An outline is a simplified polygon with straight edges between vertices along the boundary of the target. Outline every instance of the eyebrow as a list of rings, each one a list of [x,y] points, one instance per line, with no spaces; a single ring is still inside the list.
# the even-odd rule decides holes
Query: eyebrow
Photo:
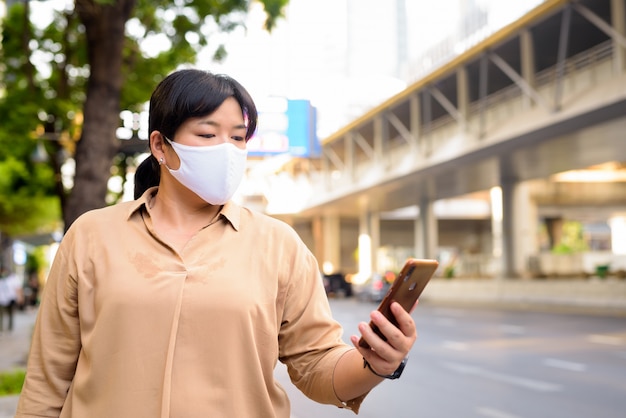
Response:
[[[208,125],[216,127],[220,126],[219,125],[219,124],[213,121],[209,120],[203,120],[198,123],[201,125]],[[244,124],[237,124],[239,125],[235,125],[231,128],[236,129],[247,129],[247,126]]]

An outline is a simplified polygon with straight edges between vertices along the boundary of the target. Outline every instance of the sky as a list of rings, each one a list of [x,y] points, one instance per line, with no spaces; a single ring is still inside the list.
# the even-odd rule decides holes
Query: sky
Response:
[[[417,60],[429,49],[458,31],[461,20],[472,3],[489,11],[487,28],[480,34],[484,38],[537,5],[544,0],[520,0],[513,2],[498,0],[404,0],[405,13],[399,14],[396,0],[290,0],[285,19],[281,20],[276,29],[269,34],[262,29],[264,18],[262,8],[258,3],[251,9],[246,22],[247,31],[240,30],[227,37],[228,59],[219,66],[210,61],[210,54],[200,54],[199,65],[211,70],[226,73],[241,81],[258,101],[269,96],[282,96],[291,99],[308,99],[318,110],[318,135],[322,138],[329,135],[405,88],[419,76],[409,63]],[[399,62],[399,38],[406,42],[406,53],[408,60],[403,66]],[[470,44],[459,42],[455,51],[459,53]]]
[[[200,64],[214,70],[229,73],[249,89],[255,98],[278,95],[293,99],[308,99],[319,110],[318,133],[321,137],[327,136],[363,113],[406,87],[407,83],[397,72],[397,24],[395,1],[359,0],[291,0],[285,18],[270,35],[262,30],[263,14],[261,7],[256,7],[251,10],[247,24],[247,33],[240,31],[229,38],[227,59],[221,66],[211,63],[208,56],[200,56]],[[413,38],[429,39],[424,46],[441,38],[446,27],[444,14],[460,0],[440,0],[432,7],[433,2],[406,0],[414,7],[431,3],[430,19],[419,13],[410,13],[417,18],[415,24],[408,25]],[[436,14],[443,17],[433,18]]]

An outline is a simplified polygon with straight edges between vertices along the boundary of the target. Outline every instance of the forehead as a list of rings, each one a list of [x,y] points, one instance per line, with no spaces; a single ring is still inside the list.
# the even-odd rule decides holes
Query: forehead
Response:
[[[184,124],[194,126],[223,126],[240,128],[245,127],[243,111],[238,102],[233,98],[228,98],[212,113],[202,116],[189,118]]]
[[[199,119],[207,120],[225,118],[238,118],[243,119],[243,111],[240,105],[234,97],[230,97],[226,99],[225,98],[224,102],[211,113],[204,116]]]

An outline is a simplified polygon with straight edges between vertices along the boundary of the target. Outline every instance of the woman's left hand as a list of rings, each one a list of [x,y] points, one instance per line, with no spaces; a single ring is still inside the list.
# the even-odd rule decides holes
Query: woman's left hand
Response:
[[[372,323],[378,327],[381,332],[387,339],[387,342],[381,338],[373,331],[368,323],[364,322],[359,323],[358,327],[363,337],[370,347],[369,349],[358,345],[359,336],[352,336],[351,340],[354,345],[373,370],[382,375],[392,374],[406,357],[417,339],[417,333],[414,321],[409,313],[397,302],[393,302],[390,308],[399,326],[397,327],[387,319],[378,311],[372,311],[370,315]]]

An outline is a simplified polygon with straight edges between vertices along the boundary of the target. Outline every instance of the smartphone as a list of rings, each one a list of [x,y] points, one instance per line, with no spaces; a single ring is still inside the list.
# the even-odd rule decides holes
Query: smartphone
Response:
[[[398,324],[390,308],[392,302],[396,301],[408,312],[414,305],[429,281],[435,272],[439,264],[437,260],[409,258],[387,292],[377,309],[391,322],[398,327]],[[385,337],[380,331],[377,326],[370,322],[370,326],[376,334],[386,341]],[[366,341],[362,337],[359,341],[359,345],[364,348],[370,348]]]

